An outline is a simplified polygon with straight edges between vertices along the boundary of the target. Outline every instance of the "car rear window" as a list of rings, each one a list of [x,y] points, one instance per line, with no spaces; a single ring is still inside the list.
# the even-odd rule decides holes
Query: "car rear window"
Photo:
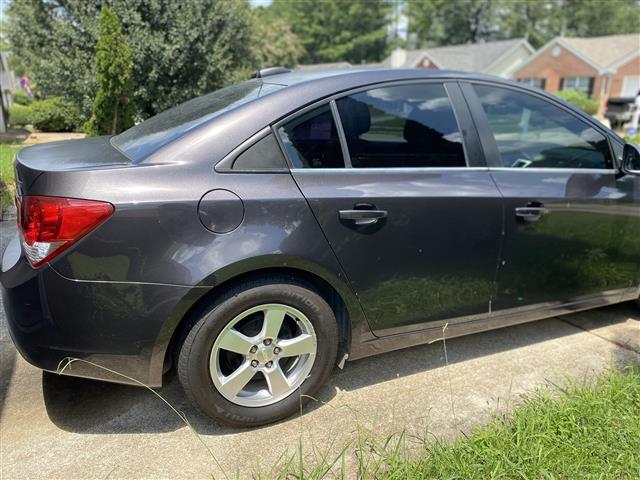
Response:
[[[262,79],[251,79],[190,100],[152,117],[112,138],[111,143],[134,161],[140,161],[160,148],[215,117],[268,93],[284,87],[280,85],[262,83]]]

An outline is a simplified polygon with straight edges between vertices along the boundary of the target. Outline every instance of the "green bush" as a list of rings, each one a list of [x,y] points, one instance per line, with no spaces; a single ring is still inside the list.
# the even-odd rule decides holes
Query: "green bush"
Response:
[[[18,103],[14,103],[9,110],[9,118],[8,123],[12,126],[25,126],[33,123],[32,112],[30,106],[26,106]]]
[[[640,145],[640,133],[637,133],[635,136],[631,137],[629,135],[625,135],[624,138],[627,143],[636,144]]]
[[[39,130],[47,132],[60,132],[77,130],[81,123],[80,112],[76,105],[61,97],[55,97],[49,99],[35,102],[29,106],[31,113],[33,126]]]
[[[589,115],[594,115],[597,113],[599,106],[599,99],[595,97],[591,97],[582,92],[575,90],[564,90],[556,93],[557,96],[579,108]]]
[[[29,96],[24,90],[17,90],[17,91],[13,93],[12,97],[15,104],[17,104],[27,106],[33,103],[35,99],[34,98],[33,96]]]

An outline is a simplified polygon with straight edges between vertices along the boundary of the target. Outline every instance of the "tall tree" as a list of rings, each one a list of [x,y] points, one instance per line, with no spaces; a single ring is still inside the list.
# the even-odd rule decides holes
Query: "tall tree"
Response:
[[[640,0],[634,0],[534,0],[406,0],[406,12],[409,22],[409,32],[414,37],[418,46],[434,46],[467,43],[497,39],[526,37],[534,47],[539,47],[556,36],[593,36],[640,32]]]
[[[392,4],[387,0],[324,0],[320,2],[313,0],[274,0],[269,9],[276,15],[286,19],[291,26],[292,30],[300,39],[305,49],[305,54],[301,60],[305,63],[312,63],[342,61],[357,63],[381,60],[388,52],[389,33],[388,28]]]
[[[134,97],[141,114],[146,117],[200,94],[217,89],[247,73],[251,62],[252,23],[248,0],[191,0],[187,2],[177,2],[173,0],[147,0],[143,2],[124,0],[13,0],[6,7],[6,34],[11,44],[13,53],[22,58],[32,73],[34,82],[48,95],[64,95],[79,105],[88,117],[98,87],[94,58],[98,32],[98,16],[101,4],[108,4],[121,20],[126,42],[131,48],[135,89]]]
[[[559,0],[564,22],[564,33],[568,36],[582,36],[586,37],[640,32],[640,3],[636,0],[609,0],[605,3],[601,0]]]
[[[411,0],[406,2],[405,7],[405,13],[408,19],[408,35],[414,39],[415,46],[421,48],[440,45],[443,43],[444,33],[443,24],[438,14],[438,10],[445,2],[445,0]]]
[[[298,63],[305,52],[303,45],[288,23],[284,18],[275,16],[269,8],[259,7],[253,11],[253,31],[254,35],[251,44],[253,67],[259,69],[274,66],[292,66]]]
[[[133,83],[131,73],[132,65],[131,52],[124,39],[119,19],[107,6],[103,5],[100,13],[99,24],[99,36],[96,48],[96,58],[99,87],[93,107],[93,114],[87,125],[87,133],[94,135],[114,135],[132,126],[136,109],[133,97]]]
[[[409,21],[409,33],[415,35],[417,46],[426,46],[449,45],[479,42],[496,38],[499,26],[497,22],[501,4],[499,0],[409,0],[407,4],[407,14]]]
[[[499,37],[504,38],[526,38],[534,48],[538,48],[562,32],[564,13],[559,0],[547,1],[529,1],[511,2],[503,0],[503,7],[501,8]]]

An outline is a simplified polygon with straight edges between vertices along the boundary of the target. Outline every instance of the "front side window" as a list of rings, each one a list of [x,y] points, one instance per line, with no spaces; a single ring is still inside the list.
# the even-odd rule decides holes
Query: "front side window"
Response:
[[[329,105],[324,105],[294,119],[278,129],[279,134],[292,164],[293,168],[344,168],[344,161],[335,122]]]
[[[336,101],[353,168],[444,167],[466,167],[462,137],[448,96],[443,84],[426,83],[377,88],[347,96]]]
[[[591,96],[593,88],[594,78],[592,77],[564,77],[561,81],[561,90],[576,90],[584,93],[587,95]]]
[[[484,111],[498,147],[502,163],[505,167],[520,168],[575,168],[606,169],[613,168],[610,150],[605,136],[575,116],[545,100],[522,92],[491,86],[475,85],[474,88]]]

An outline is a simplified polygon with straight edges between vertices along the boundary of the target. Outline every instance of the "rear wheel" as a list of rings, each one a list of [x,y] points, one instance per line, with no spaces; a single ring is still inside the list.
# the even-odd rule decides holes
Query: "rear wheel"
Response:
[[[336,358],[338,338],[335,317],[327,302],[311,288],[288,279],[271,279],[245,285],[232,290],[197,321],[188,334],[181,349],[178,362],[178,375],[187,394],[204,413],[221,422],[241,426],[254,426],[269,423],[291,415],[320,388],[330,373]]]

